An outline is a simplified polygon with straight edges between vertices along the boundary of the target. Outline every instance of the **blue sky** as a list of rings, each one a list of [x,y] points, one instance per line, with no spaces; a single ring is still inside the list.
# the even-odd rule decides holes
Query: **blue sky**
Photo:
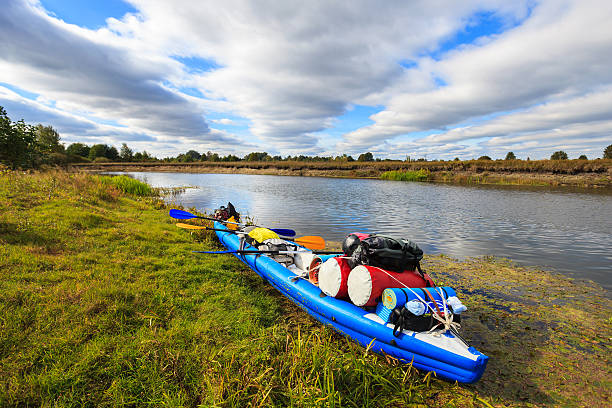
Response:
[[[519,157],[546,158],[556,150],[566,150],[571,158],[585,153],[589,158],[600,157],[612,134],[612,56],[611,4],[595,1],[447,1],[432,9],[430,2],[387,1],[384,8],[365,0],[341,3],[314,0],[310,2],[246,2],[135,0],[131,1],[8,0],[0,16],[0,36],[13,40],[0,43],[0,103],[12,119],[53,125],[66,142],[123,144],[164,157],[192,149],[240,155],[259,150],[282,155],[358,155],[369,150],[382,158],[426,157],[430,159],[474,158],[483,155],[500,158],[512,150]]]
[[[119,19],[128,13],[134,13],[138,11],[127,3],[120,0],[105,0],[101,1],[91,0],[41,0],[40,4],[51,14],[67,23],[73,24],[90,29],[97,29],[106,25],[106,20],[111,17]]]

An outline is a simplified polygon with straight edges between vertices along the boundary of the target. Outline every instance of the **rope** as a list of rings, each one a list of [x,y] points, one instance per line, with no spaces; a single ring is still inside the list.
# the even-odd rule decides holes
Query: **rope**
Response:
[[[435,336],[440,336],[442,333],[452,329],[457,330],[460,328],[460,324],[452,321],[452,317],[443,292],[437,287],[433,288],[441,297],[442,301],[443,311],[439,309],[436,301],[427,290],[423,289],[424,294],[425,293],[431,298],[436,310],[427,302],[423,299],[411,288],[396,278],[387,271],[379,267],[371,266],[372,267],[382,271],[405,288],[411,291],[416,297],[420,301],[428,308],[431,310],[432,317],[439,322],[427,332]],[[398,320],[394,329],[394,336],[398,328],[400,328],[404,318],[401,312],[399,316],[397,316]],[[438,329],[441,325],[443,328]]]

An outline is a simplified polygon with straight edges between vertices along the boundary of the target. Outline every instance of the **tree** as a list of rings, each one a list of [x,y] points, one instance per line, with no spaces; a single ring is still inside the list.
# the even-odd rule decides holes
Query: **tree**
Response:
[[[568,158],[568,156],[566,152],[562,151],[557,151],[553,153],[550,158],[552,160],[567,160]]]
[[[269,160],[270,157],[267,152],[251,152],[243,159],[246,161],[260,161]]]
[[[22,168],[33,167],[40,154],[37,148],[36,137],[33,126],[28,125],[22,120],[13,123],[2,106],[0,106],[0,163],[4,164],[12,168]]]
[[[89,157],[90,147],[82,143],[73,143],[66,148],[66,154],[71,155],[85,157]]]
[[[185,153],[186,160],[184,161],[190,161],[188,162],[196,161],[200,160],[201,154],[194,150],[189,150],[189,151]]]
[[[583,154],[584,155],[580,155],[578,159],[581,160],[588,160],[587,156]]]
[[[133,157],[133,150],[128,147],[126,143],[123,143],[119,155],[122,161],[128,162],[132,161]]]
[[[516,158],[515,154],[511,151],[509,152],[508,152],[505,158],[505,160],[516,160]]]
[[[95,144],[90,148],[88,156],[90,160],[94,160],[98,157],[105,157],[108,146],[105,144]]]
[[[370,152],[369,152],[361,154],[358,158],[357,161],[362,162],[369,162],[374,161],[374,158],[372,153]]]
[[[52,126],[43,126],[42,124],[38,124],[35,128],[36,140],[39,150],[43,154],[47,155],[51,153],[64,153],[65,149],[63,144],[60,143],[60,136],[58,132],[54,130]]]
[[[459,161],[461,160],[457,157],[455,157],[453,161]]]
[[[105,157],[112,161],[117,161],[119,158],[119,153],[115,147],[113,146],[112,146],[108,148],[106,152]]]
[[[612,159],[612,144],[608,146],[607,146],[604,151],[603,156],[604,159]]]
[[[481,156],[477,159],[480,160],[492,160],[489,156],[483,155],[485,156]]]

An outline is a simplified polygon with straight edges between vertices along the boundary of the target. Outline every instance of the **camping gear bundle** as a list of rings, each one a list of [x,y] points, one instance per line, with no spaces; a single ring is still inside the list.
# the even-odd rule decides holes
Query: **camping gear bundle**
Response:
[[[343,243],[344,255],[328,259],[318,267],[318,285],[322,292],[335,298],[349,300],[356,306],[365,307],[376,307],[376,313],[385,321],[395,325],[395,334],[400,329],[419,331],[429,330],[437,328],[452,328],[460,322],[459,314],[465,309],[451,288],[437,288],[431,278],[421,270],[420,262],[423,256],[423,252],[416,243],[408,240],[360,233],[347,235]]]

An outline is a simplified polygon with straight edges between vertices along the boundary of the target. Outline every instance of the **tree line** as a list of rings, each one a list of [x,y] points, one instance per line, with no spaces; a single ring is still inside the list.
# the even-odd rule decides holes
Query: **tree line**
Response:
[[[194,150],[190,150],[175,157],[167,157],[159,159],[146,152],[136,152],[124,142],[119,150],[115,147],[105,144],[94,144],[90,146],[83,143],[73,143],[66,147],[62,144],[60,135],[52,126],[30,125],[21,120],[14,122],[9,118],[4,108],[0,105],[0,163],[11,168],[33,168],[44,164],[57,165],[78,162],[204,162],[271,161],[328,162],[334,161],[343,162],[352,162],[397,161],[395,160],[375,158],[371,152],[362,153],[356,159],[349,155],[345,154],[333,156],[309,156],[301,155],[281,157],[277,155],[273,156],[265,152],[252,152],[242,157],[231,154],[223,156],[213,152],[200,153]],[[569,155],[561,150],[551,154],[551,160],[567,160]],[[612,145],[608,145],[604,151],[603,158],[612,159]],[[508,152],[504,160],[519,160],[513,152]],[[426,157],[414,160],[408,155],[404,161],[427,161]],[[482,156],[477,160],[493,160],[488,156]],[[587,160],[586,155],[581,155],[578,159]]]

